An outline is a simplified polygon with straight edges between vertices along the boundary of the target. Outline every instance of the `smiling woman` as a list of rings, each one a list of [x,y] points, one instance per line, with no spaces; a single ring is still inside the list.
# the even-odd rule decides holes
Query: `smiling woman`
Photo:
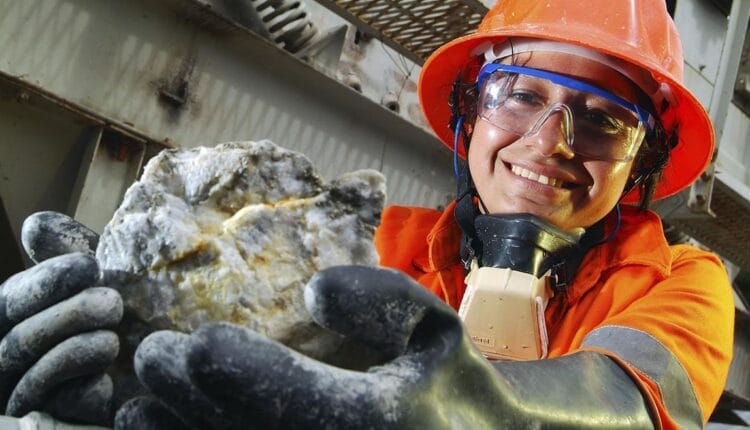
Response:
[[[534,309],[525,318],[540,319],[520,345],[536,345],[545,376],[518,377],[532,363],[493,362],[500,378],[525,387],[514,399],[529,407],[539,400],[550,416],[532,418],[521,412],[520,421],[560,426],[553,414],[582,414],[549,399],[549,391],[565,393],[564,399],[583,399],[598,387],[617,387],[623,393],[633,390],[642,395],[643,411],[658,428],[701,428],[720,397],[732,352],[733,303],[727,276],[717,256],[685,246],[668,246],[657,215],[647,210],[650,201],[673,195],[688,186],[707,165],[713,150],[713,132],[706,111],[682,83],[683,63],[680,40],[662,0],[625,0],[607,3],[594,0],[503,0],[489,11],[476,33],[455,40],[437,50],[424,64],[418,92],[426,118],[444,144],[453,150],[459,195],[443,213],[412,207],[386,207],[376,238],[382,264],[403,270],[460,312],[472,339],[486,355],[513,358],[507,334],[529,323],[507,321],[496,339],[489,335],[497,315],[514,314],[515,309],[504,307],[512,282],[505,283],[488,309],[468,307],[480,291],[491,291],[498,281],[482,279],[485,268],[510,268],[509,280],[520,267],[535,266],[532,275],[545,279],[552,293],[534,292],[524,305]],[[591,350],[615,363],[629,375],[623,379],[612,373],[603,375],[582,356],[563,364],[559,357]],[[570,374],[602,376],[587,387],[570,385]],[[588,404],[588,413],[603,412],[616,422],[618,410]],[[476,326],[473,312],[484,312]],[[637,420],[637,412],[619,418]]]

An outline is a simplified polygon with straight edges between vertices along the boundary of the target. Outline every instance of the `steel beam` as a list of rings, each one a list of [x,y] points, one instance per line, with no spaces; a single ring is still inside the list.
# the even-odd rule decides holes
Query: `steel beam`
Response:
[[[268,139],[308,155],[328,179],[358,168],[381,168],[390,180],[389,202],[434,206],[443,204],[454,188],[450,170],[450,155],[431,132],[413,124],[225,17],[201,0],[94,2],[83,0],[0,0],[0,77],[85,114],[95,123],[116,128],[148,143],[187,148],[226,141]],[[398,159],[398,163],[384,163],[384,159]]]
[[[716,82],[708,110],[714,127],[716,146],[712,163],[691,187],[687,205],[693,211],[712,215],[711,203],[716,171],[716,161],[729,107],[732,102],[742,51],[750,17],[750,1],[734,1],[730,11],[728,25]]]

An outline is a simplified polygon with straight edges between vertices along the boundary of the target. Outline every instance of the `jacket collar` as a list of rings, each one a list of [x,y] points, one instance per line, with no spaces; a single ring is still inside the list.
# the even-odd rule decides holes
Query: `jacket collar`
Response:
[[[642,266],[655,271],[662,279],[669,276],[671,269],[671,252],[663,232],[663,228],[659,216],[651,211],[639,212],[634,206],[621,206],[622,217],[619,230],[614,238],[608,242],[595,247],[585,256],[578,273],[574,279],[568,292],[568,301],[575,301],[593,286],[600,278],[602,274],[612,269],[624,266]],[[609,215],[610,219],[605,228],[605,237],[611,232],[615,222],[613,215]]]
[[[454,212],[456,204],[454,199],[446,208],[427,236],[428,254],[427,252],[428,261],[426,266],[431,271],[437,271],[445,269],[460,262],[459,252],[461,237],[461,231],[455,219]]]

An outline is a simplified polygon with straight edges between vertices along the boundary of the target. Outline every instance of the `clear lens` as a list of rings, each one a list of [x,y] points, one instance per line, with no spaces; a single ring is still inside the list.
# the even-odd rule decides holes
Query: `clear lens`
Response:
[[[645,133],[645,128],[637,113],[599,94],[569,87],[544,78],[500,70],[497,70],[483,78],[478,113],[482,118],[503,130],[522,136],[536,133],[552,117],[562,115],[561,127],[572,150],[577,154],[596,159],[624,161],[633,157]]]

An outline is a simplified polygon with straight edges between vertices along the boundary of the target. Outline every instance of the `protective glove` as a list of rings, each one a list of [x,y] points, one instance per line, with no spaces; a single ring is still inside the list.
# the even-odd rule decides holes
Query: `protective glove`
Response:
[[[100,271],[93,254],[98,238],[95,233],[63,214],[42,211],[26,219],[22,231],[22,242],[27,253],[36,265],[11,277],[0,286],[0,403],[6,415],[21,417],[34,410],[43,410],[60,419],[99,424],[111,423],[112,380],[104,372],[118,354],[119,346],[117,335],[108,329],[116,326],[122,317],[123,305],[119,293],[109,288],[95,287],[100,279]]]
[[[594,352],[579,352],[562,358],[525,362],[489,362],[478,352],[468,338],[456,313],[426,290],[401,273],[390,270],[348,266],[328,269],[317,274],[305,288],[305,302],[316,323],[388,353],[389,360],[366,371],[345,370],[311,359],[247,329],[229,324],[205,325],[191,335],[165,331],[154,333],[141,343],[135,357],[136,374],[159,401],[141,400],[146,409],[133,402],[118,412],[114,428],[159,428],[153,423],[171,413],[191,428],[252,428],[275,429],[316,428],[423,428],[435,429],[560,428],[653,428],[643,397],[627,374],[609,358]]]

